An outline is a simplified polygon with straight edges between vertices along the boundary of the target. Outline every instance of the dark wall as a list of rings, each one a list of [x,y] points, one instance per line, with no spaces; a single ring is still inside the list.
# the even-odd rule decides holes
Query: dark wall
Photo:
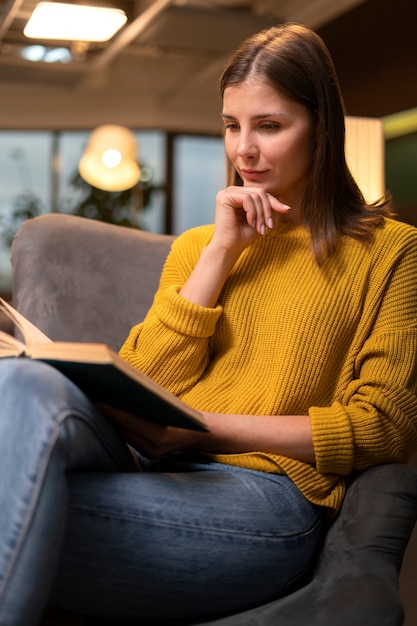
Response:
[[[338,75],[347,113],[352,115],[380,117],[417,107],[417,0],[366,0],[365,2],[318,31],[330,50]],[[386,187],[392,192],[397,218],[417,226],[417,135],[389,140],[386,145]]]
[[[387,142],[385,154],[386,174],[386,185],[393,195],[396,210],[400,219],[417,226],[417,133],[413,133],[408,135],[398,137]]]
[[[376,117],[381,117],[417,106],[417,0],[368,0],[321,29],[317,31],[324,40],[329,49],[335,64],[348,114]]]

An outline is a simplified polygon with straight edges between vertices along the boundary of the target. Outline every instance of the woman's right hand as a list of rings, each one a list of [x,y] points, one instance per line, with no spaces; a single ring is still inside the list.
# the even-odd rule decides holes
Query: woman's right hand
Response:
[[[245,248],[250,245],[269,228],[273,227],[274,215],[287,212],[289,208],[274,197],[258,187],[247,187],[231,186],[217,193],[215,225],[213,237],[201,252],[199,259],[191,274],[179,293],[183,297],[196,304],[207,307],[214,307],[218,300],[219,295],[235,263]]]
[[[245,248],[253,243],[257,237],[264,234],[267,228],[272,228],[274,224],[276,213],[288,213],[289,207],[281,202],[276,198],[259,187],[230,186],[218,192],[216,199],[215,228],[212,243],[226,250],[240,254]]]

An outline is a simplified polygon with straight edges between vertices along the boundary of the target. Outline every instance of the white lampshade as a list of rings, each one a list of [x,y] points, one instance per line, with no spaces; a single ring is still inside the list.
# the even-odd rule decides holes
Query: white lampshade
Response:
[[[348,116],[345,118],[346,132],[346,142],[345,149],[346,159],[350,170],[365,198],[369,203],[378,199],[385,193],[385,162],[384,157],[385,145],[384,129],[382,119]]]
[[[129,189],[136,185],[140,177],[140,170],[137,160],[137,143],[134,134],[125,127],[117,125],[104,125],[96,128],[92,133],[86,149],[78,165],[79,172],[83,179],[94,187],[108,191],[121,191]]]

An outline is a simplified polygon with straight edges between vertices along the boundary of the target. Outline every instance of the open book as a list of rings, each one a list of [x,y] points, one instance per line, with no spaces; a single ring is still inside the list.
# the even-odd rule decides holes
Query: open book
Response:
[[[23,357],[45,362],[57,369],[70,379],[94,401],[107,404],[162,424],[197,430],[206,430],[201,414],[183,402],[147,376],[126,362],[106,344],[92,343],[52,342],[47,336],[8,303],[0,297],[0,311],[10,318],[23,336],[24,342],[0,330],[0,358],[9,357]]]

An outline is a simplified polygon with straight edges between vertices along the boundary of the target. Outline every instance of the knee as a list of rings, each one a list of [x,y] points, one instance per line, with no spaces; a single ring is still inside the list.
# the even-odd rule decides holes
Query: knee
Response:
[[[13,358],[8,358],[0,359],[0,382],[1,396],[8,391],[15,390],[22,392],[30,393],[32,389],[36,390],[40,388],[53,377],[55,370],[49,366],[43,363],[24,358]]]
[[[19,447],[36,446],[35,440],[43,442],[61,439],[65,436],[67,430],[62,428],[68,417],[88,413],[90,406],[88,399],[70,381],[54,368],[46,364],[28,359],[12,358],[8,359],[0,359],[0,434],[5,440],[10,439],[21,442]]]
[[[82,396],[78,389],[66,378],[54,368],[44,363],[21,358],[0,359],[0,396],[2,400],[2,409],[16,414],[19,410],[34,413],[39,407],[52,409],[51,413],[56,413],[56,408],[60,409],[72,404],[77,405],[79,400]]]

